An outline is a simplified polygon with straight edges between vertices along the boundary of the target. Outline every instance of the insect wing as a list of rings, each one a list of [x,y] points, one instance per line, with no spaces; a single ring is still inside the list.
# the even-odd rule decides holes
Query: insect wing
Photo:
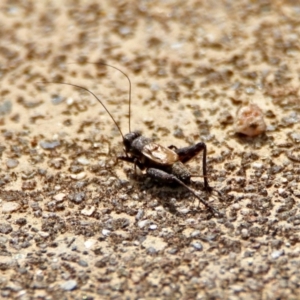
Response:
[[[177,154],[173,151],[172,150],[152,142],[148,144],[143,147],[142,154],[148,158],[156,163],[163,165],[171,165],[175,163],[179,159]]]

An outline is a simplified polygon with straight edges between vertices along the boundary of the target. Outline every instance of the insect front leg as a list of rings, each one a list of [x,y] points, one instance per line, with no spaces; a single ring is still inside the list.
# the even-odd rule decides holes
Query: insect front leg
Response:
[[[173,146],[169,146],[177,153],[179,157],[179,159],[182,163],[186,163],[187,162],[197,155],[199,152],[203,151],[202,168],[203,169],[204,185],[205,190],[209,191],[213,190],[212,189],[209,185],[207,178],[207,162],[206,164],[207,149],[206,144],[202,142],[200,142],[196,144],[191,146],[181,148],[177,148]]]
[[[134,170],[136,174],[136,166],[138,166],[140,170],[144,170],[145,168],[144,164],[141,163],[136,157],[124,156],[119,156],[116,158],[127,162],[135,164],[134,165]]]
[[[175,182],[181,185],[191,192],[197,199],[209,209],[213,212],[214,215],[217,215],[222,216],[222,215],[219,211],[214,208],[203,199],[195,193],[195,191],[188,186],[174,175],[166,172],[162,170],[153,168],[148,168],[146,172],[149,176],[157,181],[162,181],[170,184]]]

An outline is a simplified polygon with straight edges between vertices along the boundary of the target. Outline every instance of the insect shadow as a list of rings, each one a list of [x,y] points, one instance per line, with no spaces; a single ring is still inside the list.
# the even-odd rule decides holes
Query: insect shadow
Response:
[[[148,198],[154,199],[162,206],[166,209],[172,214],[178,216],[183,216],[187,214],[192,215],[199,214],[199,206],[191,207],[187,207],[185,206],[180,208],[177,206],[185,201],[189,196],[190,192],[177,183],[166,184],[162,181],[154,181],[151,177],[149,178],[148,174],[139,173],[135,174],[134,170],[127,169],[126,172],[127,176],[137,189],[143,192],[144,190],[147,194]],[[191,182],[190,188],[202,186],[199,182]],[[148,206],[152,207],[153,203]],[[154,204],[155,206],[158,204]]]
[[[185,164],[201,152],[203,152],[202,165],[204,185],[205,191],[209,194],[212,190],[208,182],[207,169],[207,148],[205,142],[199,142],[195,145],[179,148],[173,145],[165,147],[144,136],[138,131],[131,131],[131,81],[127,74],[118,68],[105,63],[89,63],[92,64],[107,66],[121,72],[127,79],[129,84],[128,97],[129,133],[123,134],[122,130],[110,112],[100,99],[90,90],[82,86],[74,84],[62,82],[47,81],[39,82],[45,84],[59,84],[68,85],[88,92],[100,103],[112,120],[117,128],[122,138],[124,147],[124,155],[118,156],[117,159],[130,163],[134,165],[134,170],[136,173],[136,167],[145,172],[147,176],[163,184],[179,184],[191,193],[196,198],[208,209],[216,216],[224,216],[219,211],[208,203],[204,198],[199,195],[190,187],[192,175]]]

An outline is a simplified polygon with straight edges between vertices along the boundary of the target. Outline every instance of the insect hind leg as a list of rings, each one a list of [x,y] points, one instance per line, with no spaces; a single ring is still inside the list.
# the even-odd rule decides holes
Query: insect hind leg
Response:
[[[214,215],[221,216],[222,216],[222,214],[203,199],[195,193],[195,191],[188,186],[183,182],[175,176],[164,171],[159,169],[152,168],[148,168],[147,171],[147,175],[149,175],[149,176],[157,181],[162,181],[170,184],[175,182],[181,185],[191,192],[198,200],[210,210],[212,211]]]
[[[205,143],[204,142],[200,142],[196,144],[191,146],[180,148],[174,148],[174,150],[177,154],[179,156],[179,160],[183,163],[187,162],[197,155],[199,152],[203,151],[203,155],[202,164],[204,183],[204,187],[206,191],[210,192],[213,190],[212,189],[209,185],[207,177],[207,164],[206,160],[207,154],[207,148]],[[169,146],[172,147],[174,146]]]

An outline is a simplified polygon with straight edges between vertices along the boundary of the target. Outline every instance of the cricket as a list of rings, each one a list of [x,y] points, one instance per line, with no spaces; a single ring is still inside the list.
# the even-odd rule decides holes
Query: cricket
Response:
[[[93,64],[98,64],[112,68],[122,73],[127,79],[129,84],[128,97],[128,119],[129,133],[123,134],[122,130],[110,112],[101,100],[90,90],[82,86],[74,84],[62,82],[46,81],[40,82],[44,84],[59,84],[68,85],[85,91],[91,94],[102,106],[108,114],[120,133],[123,141],[124,151],[124,155],[118,156],[117,159],[133,164],[135,173],[137,167],[153,180],[167,184],[172,184],[177,183],[186,189],[208,209],[216,216],[222,216],[222,214],[194,191],[190,186],[192,177],[197,177],[192,175],[185,164],[195,157],[201,152],[203,153],[202,165],[204,185],[204,188],[207,193],[211,193],[212,189],[208,183],[207,174],[207,145],[203,142],[199,142],[194,145],[180,148],[173,145],[165,147],[144,136],[138,131],[131,131],[131,92],[132,88],[131,81],[128,75],[117,67],[104,63],[90,63]]]

